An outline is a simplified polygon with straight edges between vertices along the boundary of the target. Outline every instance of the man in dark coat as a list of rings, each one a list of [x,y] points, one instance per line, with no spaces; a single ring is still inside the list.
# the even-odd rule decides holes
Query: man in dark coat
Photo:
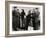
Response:
[[[38,8],[35,8],[35,12],[33,9],[34,12],[32,14],[33,24],[34,30],[38,30],[39,22],[39,18],[38,20],[39,16],[39,13]]]
[[[14,10],[12,12],[12,24],[13,30],[17,31],[17,27],[21,26],[20,25],[19,14],[20,13],[16,11],[18,11],[16,6],[15,8],[14,6]]]
[[[16,16],[17,12],[16,9],[18,8],[16,7],[12,8],[15,10],[12,10],[12,26],[13,30],[16,30],[15,26],[16,24],[16,18],[17,14]]]
[[[26,17],[26,30],[28,30],[28,28],[31,18],[31,10],[29,10],[28,15]]]

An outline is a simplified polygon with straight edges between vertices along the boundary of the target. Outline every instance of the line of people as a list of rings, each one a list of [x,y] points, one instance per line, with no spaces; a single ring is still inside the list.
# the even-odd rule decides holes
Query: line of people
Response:
[[[23,8],[21,14],[20,14],[19,9],[17,9],[17,7],[14,7],[14,10],[12,11],[12,26],[13,26],[13,30],[16,30],[17,31],[17,30],[21,30],[22,29],[22,30],[28,30],[28,26],[30,26],[33,27],[33,30],[38,30],[40,26],[40,19],[39,19],[40,12],[38,11],[38,8],[33,9],[33,12],[30,9],[27,16],[27,17]],[[22,20],[20,21],[20,19]],[[22,25],[22,27],[20,25]],[[31,12],[32,12],[32,13]],[[21,23],[22,22],[22,23]]]

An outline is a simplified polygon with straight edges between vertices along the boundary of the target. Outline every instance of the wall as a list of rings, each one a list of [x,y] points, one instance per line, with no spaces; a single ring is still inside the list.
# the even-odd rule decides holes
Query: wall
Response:
[[[0,36],[1,38],[4,38],[5,35],[5,0],[0,0]],[[46,28],[45,28],[45,35],[40,35],[40,36],[26,36],[26,37],[9,37],[9,38],[46,38]],[[46,3],[46,0],[11,0],[11,1],[23,1],[23,2],[43,2]],[[45,4],[45,10],[46,10],[46,4]],[[45,22],[45,27],[46,27],[46,22]],[[46,17],[46,15],[45,16]],[[7,0],[6,0],[7,1]],[[45,11],[46,12],[46,11]],[[46,13],[45,14],[46,14]],[[46,19],[46,18],[45,18]],[[46,21],[46,20],[45,21]]]

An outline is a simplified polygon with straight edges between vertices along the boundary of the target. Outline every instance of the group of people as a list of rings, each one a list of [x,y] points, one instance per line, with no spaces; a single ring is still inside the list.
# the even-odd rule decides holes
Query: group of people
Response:
[[[17,30],[15,31],[22,30],[28,30],[28,26],[34,27],[33,28],[33,30],[38,30],[40,26],[40,21],[39,17],[40,13],[38,10],[38,8],[33,9],[33,11],[29,10],[28,15],[26,15],[24,10],[23,8],[21,13],[20,14],[19,9],[16,8],[18,7],[14,7],[14,10],[12,12],[12,24],[13,30]]]

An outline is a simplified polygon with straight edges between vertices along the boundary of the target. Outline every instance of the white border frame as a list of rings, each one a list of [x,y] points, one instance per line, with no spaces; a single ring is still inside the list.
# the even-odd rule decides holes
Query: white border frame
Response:
[[[5,34],[6,32],[5,36],[7,37],[12,36],[18,36],[16,37],[21,36],[27,36],[38,35],[44,35],[45,33],[45,4],[43,3],[31,3],[33,2],[29,3],[31,2],[26,2],[14,1],[7,1],[5,2],[6,6],[5,10],[6,8],[6,11],[5,16],[6,14],[5,18],[6,16],[5,20],[6,18],[5,22],[6,20],[5,26],[6,24],[5,29],[6,27],[5,32],[6,30]],[[17,4],[15,3],[20,4],[24,4],[28,5],[26,4],[31,5],[42,5],[43,7],[43,17],[42,15],[43,19],[42,17],[43,21],[43,33],[33,33],[21,34],[9,34],[9,23],[10,19],[9,16],[10,18],[9,13],[9,4]]]

